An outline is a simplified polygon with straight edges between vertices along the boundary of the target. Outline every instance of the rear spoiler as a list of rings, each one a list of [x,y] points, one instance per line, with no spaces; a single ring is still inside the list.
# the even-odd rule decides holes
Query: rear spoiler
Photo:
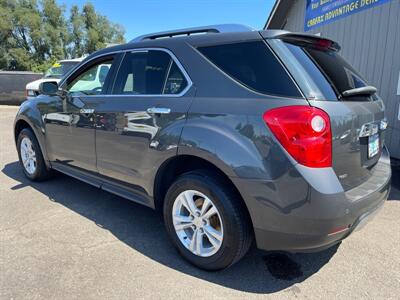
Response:
[[[261,34],[264,38],[271,39],[278,39],[301,46],[306,47],[311,47],[319,49],[323,49],[335,51],[339,51],[341,48],[339,44],[333,40],[321,37],[315,35],[299,33],[293,33],[288,31],[280,30],[269,30],[265,31],[262,31]]]

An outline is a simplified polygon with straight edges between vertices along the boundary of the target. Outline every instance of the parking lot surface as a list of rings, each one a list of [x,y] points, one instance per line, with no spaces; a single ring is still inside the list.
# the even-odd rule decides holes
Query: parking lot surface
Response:
[[[226,299],[272,298],[343,299],[363,298],[378,299],[399,299],[400,291],[400,172],[394,172],[391,195],[381,212],[362,230],[353,234],[338,246],[319,253],[309,254],[292,254],[263,252],[253,248],[243,260],[227,270],[210,273],[196,269],[181,259],[168,240],[161,219],[154,211],[61,174],[46,182],[32,183],[25,178],[18,164],[12,131],[13,121],[17,107],[0,106],[0,299],[179,299],[183,298]]]

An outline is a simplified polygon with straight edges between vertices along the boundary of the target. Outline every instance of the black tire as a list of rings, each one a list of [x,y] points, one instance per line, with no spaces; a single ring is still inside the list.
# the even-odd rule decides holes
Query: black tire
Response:
[[[233,189],[230,184],[219,178],[214,173],[204,170],[198,170],[181,175],[170,187],[165,197],[163,213],[166,227],[169,236],[173,244],[184,258],[194,265],[204,270],[213,271],[224,269],[234,264],[242,258],[247,252],[252,244],[253,236],[253,232],[251,222],[246,209],[239,195]],[[214,254],[208,257],[199,256],[194,254],[183,245],[178,236],[175,230],[172,217],[173,206],[175,201],[179,194],[187,190],[195,190],[200,192],[207,196],[215,205],[220,215],[222,220],[224,236],[219,250]]]
[[[50,174],[51,174],[51,170],[47,169],[43,156],[41,149],[34,133],[30,128],[25,128],[18,134],[17,144],[17,148],[19,159],[20,164],[23,170],[25,176],[29,179],[33,181],[42,181],[49,178]],[[32,148],[36,155],[36,168],[33,173],[29,173],[24,166],[21,155],[21,143],[24,138],[28,138],[32,144]]]

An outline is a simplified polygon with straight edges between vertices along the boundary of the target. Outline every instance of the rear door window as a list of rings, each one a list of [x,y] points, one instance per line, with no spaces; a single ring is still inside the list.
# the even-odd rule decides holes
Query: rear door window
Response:
[[[225,73],[248,88],[260,93],[288,97],[302,97],[298,89],[284,68],[264,42],[260,41],[246,42],[200,47],[197,49],[217,67]]]
[[[116,78],[113,90],[113,94],[153,95],[170,94],[179,94],[185,89],[188,83],[180,70],[170,55],[166,51],[152,50],[147,51],[137,51],[126,54],[122,62]]]
[[[181,71],[175,62],[172,62],[171,68],[170,68],[168,76],[164,86],[163,93],[164,94],[178,94],[182,92],[186,87],[188,83]]]

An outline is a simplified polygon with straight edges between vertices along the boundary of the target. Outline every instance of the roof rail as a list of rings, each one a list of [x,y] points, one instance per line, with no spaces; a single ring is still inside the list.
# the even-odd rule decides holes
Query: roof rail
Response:
[[[217,25],[214,25],[198,27],[194,27],[175,30],[160,32],[142,35],[137,37],[129,42],[132,43],[141,41],[146,40],[151,40],[159,38],[173,37],[175,36],[186,35],[188,36],[193,34],[204,33],[214,33],[237,32],[243,32],[252,31],[256,30],[251,27],[245,25],[237,24],[221,24]]]

